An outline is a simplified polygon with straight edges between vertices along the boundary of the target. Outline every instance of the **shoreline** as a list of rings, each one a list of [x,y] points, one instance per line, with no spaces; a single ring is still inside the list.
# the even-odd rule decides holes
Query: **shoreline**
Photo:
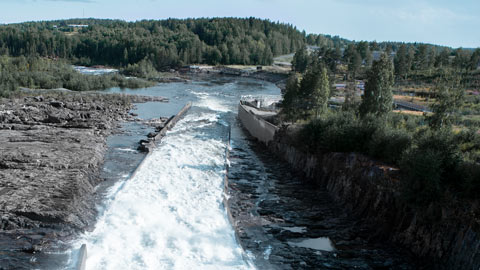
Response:
[[[428,265],[423,265],[410,251],[390,242],[374,237],[377,228],[357,217],[330,193],[328,189],[306,178],[300,171],[271,150],[272,140],[267,146],[258,138],[249,134],[248,130],[240,120],[237,127],[247,136],[244,140],[236,142],[236,146],[230,153],[230,162],[233,164],[228,173],[228,202],[233,219],[235,228],[238,232],[241,244],[255,256],[255,263],[262,269],[316,269],[320,268],[331,269],[428,269]]]
[[[132,103],[155,102],[165,102],[166,98],[96,92],[85,92],[67,91],[63,89],[41,90],[23,89],[17,97],[3,99],[0,108],[0,129],[7,132],[0,133],[0,141],[8,142],[24,133],[26,138],[13,140],[16,144],[41,144],[38,149],[29,147],[21,149],[3,144],[4,152],[11,152],[26,159],[3,156],[0,160],[0,174],[4,175],[10,170],[14,170],[19,163],[26,174],[23,189],[5,182],[14,178],[12,173],[0,181],[1,224],[0,231],[0,242],[4,256],[0,257],[0,265],[8,267],[28,269],[39,265],[31,262],[32,258],[45,256],[45,251],[61,250],[67,247],[63,241],[67,242],[81,232],[92,228],[98,215],[95,205],[98,200],[97,188],[104,180],[100,172],[106,157],[107,148],[106,141],[109,136],[118,132],[118,124],[123,121],[137,122],[129,111],[134,107]],[[198,77],[227,76],[224,74],[205,74],[187,73],[185,77],[192,78]],[[45,175],[34,174],[35,170],[41,170]],[[86,153],[79,153],[77,149],[83,149]],[[62,152],[66,152],[65,156],[58,157]],[[50,176],[45,172],[56,172]],[[41,160],[40,165],[36,164],[37,160]],[[53,145],[58,147],[51,151]],[[11,201],[16,200],[18,205]]]
[[[0,108],[0,140],[3,154],[0,159],[0,211],[1,215],[0,230],[0,242],[3,254],[0,258],[0,266],[29,269],[33,266],[30,261],[33,255],[47,250],[58,248],[62,241],[70,239],[80,232],[88,229],[93,226],[97,216],[97,210],[94,205],[96,188],[103,180],[99,174],[105,159],[107,138],[116,132],[120,122],[134,120],[129,111],[134,107],[133,103],[140,103],[153,101],[164,102],[164,98],[124,95],[117,94],[43,91],[34,91],[28,95],[18,98],[3,99]]]
[[[405,250],[412,255],[413,260],[419,269],[457,269],[478,268],[480,261],[478,257],[479,244],[478,221],[475,215],[477,208],[475,201],[470,208],[462,202],[454,200],[440,205],[431,204],[425,209],[412,207],[403,201],[400,193],[399,170],[357,153],[327,152],[314,155],[298,147],[294,142],[294,138],[297,131],[292,127],[280,129],[269,143],[260,143],[274,157],[281,162],[287,163],[291,170],[300,174],[302,180],[298,180],[296,184],[301,186],[313,184],[323,189],[331,199],[333,204],[339,204],[349,213],[349,217],[359,221],[358,225],[364,227],[373,241],[385,242]],[[243,125],[253,125],[245,119],[242,119]],[[322,200],[316,198],[311,201],[318,201],[320,205]],[[254,133],[255,140],[261,139]],[[342,240],[342,245],[349,242]],[[244,118],[253,118],[253,115]]]

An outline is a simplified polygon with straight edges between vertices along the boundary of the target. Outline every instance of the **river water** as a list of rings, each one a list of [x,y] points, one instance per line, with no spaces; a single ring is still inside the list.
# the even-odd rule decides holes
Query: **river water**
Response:
[[[139,104],[136,111],[140,118],[146,119],[176,114],[187,102],[193,102],[193,106],[187,114],[164,138],[152,154],[146,157],[134,176],[130,175],[132,168],[138,164],[139,158],[130,159],[134,165],[128,164],[121,157],[129,152],[135,152],[136,144],[119,142],[126,135],[117,135],[109,140],[110,152],[104,170],[104,175],[112,185],[104,190],[98,206],[101,214],[93,231],[86,233],[73,243],[74,249],[85,243],[88,251],[87,269],[253,269],[251,259],[236,240],[234,230],[227,217],[225,208],[223,204],[225,168],[225,155],[231,123],[235,121],[238,102],[242,95],[253,94],[269,95],[281,93],[279,89],[271,83],[241,78],[218,77],[210,80],[196,80],[185,83],[160,84],[152,88],[131,90],[111,89],[110,92],[163,96],[170,99],[169,103],[153,103]],[[75,264],[75,252],[72,252],[70,266]],[[136,128],[126,127],[130,132]]]
[[[65,269],[71,269],[75,264],[79,247],[86,243],[88,252],[87,269],[323,269],[417,269],[408,253],[381,241],[371,239],[372,229],[355,219],[331,198],[325,190],[307,183],[299,176],[294,174],[287,164],[280,161],[248,136],[236,118],[238,101],[244,95],[278,95],[281,91],[274,84],[246,78],[212,76],[183,83],[167,83],[144,89],[109,89],[115,93],[164,96],[170,99],[170,103],[151,103],[139,104],[136,110],[140,118],[147,119],[174,115],[188,102],[193,102],[193,106],[186,115],[163,139],[151,155],[145,158],[136,173],[131,175],[144,156],[136,151],[137,142],[153,129],[137,123],[124,123],[121,134],[111,136],[108,141],[109,148],[102,176],[108,180],[98,187],[98,209],[100,214],[93,230],[84,234],[71,243],[72,249],[68,252],[69,260]],[[230,223],[223,201],[226,195],[235,224]],[[229,192],[224,195],[224,181],[226,174],[229,179]],[[226,160],[226,148],[230,142],[229,157]]]

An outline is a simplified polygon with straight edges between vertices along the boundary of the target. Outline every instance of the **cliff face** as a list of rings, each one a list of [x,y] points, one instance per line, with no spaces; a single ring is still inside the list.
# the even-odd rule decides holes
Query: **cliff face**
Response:
[[[286,131],[282,130],[268,146],[275,154],[284,159],[310,179],[320,185],[326,187],[335,200],[351,211],[356,218],[364,220],[379,230],[371,237],[392,241],[409,249],[422,260],[429,260],[434,264],[436,269],[480,269],[480,208],[478,203],[464,205],[451,199],[448,204],[431,206],[424,210],[414,209],[404,203],[398,191],[400,187],[399,172],[396,168],[382,165],[362,155],[354,153],[327,153],[315,156],[302,152],[293,146]]]

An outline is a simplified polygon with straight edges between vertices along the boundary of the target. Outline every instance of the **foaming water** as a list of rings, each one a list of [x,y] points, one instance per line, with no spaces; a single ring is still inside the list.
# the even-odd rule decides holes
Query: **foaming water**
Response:
[[[180,110],[188,101],[193,101],[192,109],[188,113],[162,140],[153,153],[146,158],[134,175],[130,178],[130,172],[119,169],[123,160],[112,155],[112,161],[118,166],[108,166],[112,171],[105,174],[115,182],[102,193],[102,202],[97,205],[100,215],[93,231],[83,235],[71,245],[73,249],[68,252],[70,258],[69,265],[76,264],[76,251],[83,243],[87,245],[86,269],[253,269],[250,252],[243,250],[236,240],[234,230],[229,221],[223,205],[223,182],[225,175],[225,149],[227,145],[228,128],[235,120],[237,106],[240,96],[257,92],[264,94],[272,94],[281,92],[273,84],[253,85],[242,83],[253,81],[248,79],[217,78],[209,81],[194,81],[187,83],[158,84],[154,87],[136,90],[111,88],[110,92],[116,92],[145,95],[162,96],[169,98],[170,102],[160,105],[152,102],[139,105],[135,112],[145,119],[171,115]],[[136,147],[134,145],[112,144],[116,148],[114,152],[123,155]],[[129,174],[129,178],[125,178],[125,172]]]
[[[223,186],[223,179],[225,175],[225,151],[226,143],[217,122],[218,116],[214,113],[197,110],[185,117],[163,140],[161,144],[151,155],[147,157],[133,178],[129,179],[119,191],[117,185],[109,195],[111,198],[103,214],[99,219],[93,232],[86,234],[79,242],[86,243],[88,248],[87,269],[248,269],[252,268],[244,259],[243,252],[235,238],[234,231],[229,222],[222,204]],[[215,135],[204,133],[211,128],[218,131]]]

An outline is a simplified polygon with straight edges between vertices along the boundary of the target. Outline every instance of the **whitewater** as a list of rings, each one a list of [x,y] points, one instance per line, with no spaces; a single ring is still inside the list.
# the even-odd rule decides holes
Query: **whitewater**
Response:
[[[228,220],[223,203],[223,183],[225,175],[225,150],[228,144],[220,131],[216,136],[205,132],[209,129],[218,129],[219,117],[214,111],[196,110],[185,117],[167,135],[151,155],[147,156],[134,176],[124,183],[118,183],[111,188],[107,197],[109,202],[103,214],[99,219],[93,232],[85,234],[78,244],[85,243],[88,248],[87,269],[252,269],[235,237],[234,231]]]

